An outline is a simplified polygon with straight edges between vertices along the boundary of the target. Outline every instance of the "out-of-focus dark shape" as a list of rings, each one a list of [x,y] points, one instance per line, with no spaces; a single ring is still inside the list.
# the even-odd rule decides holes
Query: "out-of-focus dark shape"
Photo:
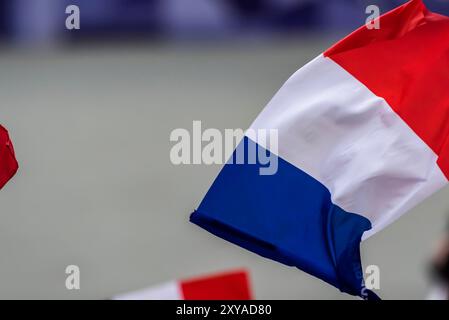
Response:
[[[432,274],[435,281],[436,285],[434,289],[429,298],[434,299],[445,300],[449,300],[449,225],[446,231],[442,238],[438,241],[435,252],[432,258]]]
[[[59,1],[49,0],[0,0],[0,38],[26,44],[48,44],[81,40],[106,40],[120,41],[138,38],[142,39],[187,40],[197,39],[217,40],[229,38],[246,38],[254,36],[291,35],[295,33],[308,33],[330,34],[338,36],[343,35],[365,23],[367,15],[364,11],[368,5],[378,5],[382,13],[406,2],[403,0],[274,0],[135,0],[63,0]],[[81,29],[75,31],[65,29],[65,8],[71,4],[79,6],[81,17]],[[449,0],[426,0],[426,5],[433,11],[449,15]]]

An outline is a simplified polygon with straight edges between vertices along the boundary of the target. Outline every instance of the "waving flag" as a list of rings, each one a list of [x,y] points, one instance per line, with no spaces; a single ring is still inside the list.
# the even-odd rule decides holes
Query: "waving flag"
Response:
[[[11,142],[7,131],[4,127],[0,125],[0,190],[14,175],[18,169],[18,164],[16,160],[13,146]]]
[[[261,255],[301,269],[333,285],[344,292],[369,298],[371,293],[364,287],[359,249],[360,241],[379,231],[427,197],[447,184],[449,173],[449,18],[428,11],[421,1],[413,0],[380,17],[380,29],[360,28],[300,69],[289,79],[252,124],[251,129],[277,129],[279,138],[278,151],[270,150],[269,146],[246,135],[241,144],[265,149],[276,154],[279,160],[278,171],[273,175],[259,175],[259,164],[226,164],[198,208],[191,216],[191,221],[215,234]]]
[[[185,280],[169,282],[161,285],[145,289],[116,296],[114,299],[119,300],[251,300],[251,292],[249,282],[249,277],[246,271],[232,271],[224,273],[201,277]]]

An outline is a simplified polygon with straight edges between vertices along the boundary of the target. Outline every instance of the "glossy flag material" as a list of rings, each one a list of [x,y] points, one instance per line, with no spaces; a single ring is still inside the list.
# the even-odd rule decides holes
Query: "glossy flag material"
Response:
[[[277,151],[262,141],[257,141],[246,135],[242,142],[245,151],[257,148],[276,155],[279,162],[277,174],[269,176],[259,175],[259,164],[226,164],[197,209],[191,216],[191,221],[217,235],[261,255],[301,269],[350,294],[368,298],[377,296],[365,288],[360,258],[360,242],[384,228],[410,209],[447,184],[449,173],[449,18],[429,11],[420,0],[413,0],[380,17],[380,29],[360,28],[300,69],[288,80],[251,125],[251,129],[277,129],[279,138]]]

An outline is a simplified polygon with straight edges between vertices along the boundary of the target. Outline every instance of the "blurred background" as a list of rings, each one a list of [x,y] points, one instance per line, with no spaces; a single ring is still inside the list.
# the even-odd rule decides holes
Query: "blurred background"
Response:
[[[204,128],[246,128],[289,76],[344,35],[365,23],[367,5],[376,4],[383,13],[405,1],[305,0],[0,0],[0,122],[9,129],[21,167],[17,175],[0,193],[0,299],[23,298],[100,299],[163,282],[238,267],[245,267],[250,271],[257,299],[352,299],[334,288],[300,271],[260,257],[213,236],[188,222],[189,214],[197,207],[221,166],[192,165],[174,166],[169,160],[171,130],[178,128],[191,129],[193,120],[201,120]],[[379,294],[386,299],[425,299],[431,285],[428,272],[433,243],[443,232],[449,210],[449,190],[445,188],[386,229],[362,244],[363,263],[379,265],[381,277]],[[69,291],[65,286],[65,267],[71,264],[79,265],[81,272],[81,289]],[[79,30],[67,30],[65,8],[72,4],[79,5],[81,22]],[[449,0],[426,0],[428,7],[442,14],[449,14]]]

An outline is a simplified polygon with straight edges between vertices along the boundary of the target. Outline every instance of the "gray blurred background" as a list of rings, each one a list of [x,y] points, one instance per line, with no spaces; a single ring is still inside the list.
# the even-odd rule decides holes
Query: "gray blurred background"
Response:
[[[385,10],[403,1],[261,1],[264,5],[256,6],[247,1],[202,1],[183,2],[171,0],[162,5],[157,1],[54,1],[42,0],[38,9],[29,10],[32,1],[1,1],[0,92],[0,122],[9,129],[20,165],[19,173],[0,193],[0,298],[79,299],[102,299],[124,292],[171,280],[239,267],[249,269],[257,299],[347,299],[351,297],[300,271],[260,257],[213,236],[188,222],[189,214],[197,207],[221,166],[192,165],[174,166],[169,159],[171,130],[178,128],[191,129],[193,120],[201,120],[204,128],[246,128],[288,77],[296,70],[327,48],[337,39],[365,22],[365,5],[378,3]],[[433,243],[442,232],[449,212],[449,188],[433,196],[382,232],[362,243],[363,265],[376,264],[381,268],[380,294],[384,299],[421,299],[426,297],[430,284],[427,269]],[[65,4],[80,4],[82,29],[68,31],[64,27]],[[81,268],[81,289],[69,291],[65,286],[65,267],[72,263]],[[448,12],[448,1],[426,1],[441,12]]]

